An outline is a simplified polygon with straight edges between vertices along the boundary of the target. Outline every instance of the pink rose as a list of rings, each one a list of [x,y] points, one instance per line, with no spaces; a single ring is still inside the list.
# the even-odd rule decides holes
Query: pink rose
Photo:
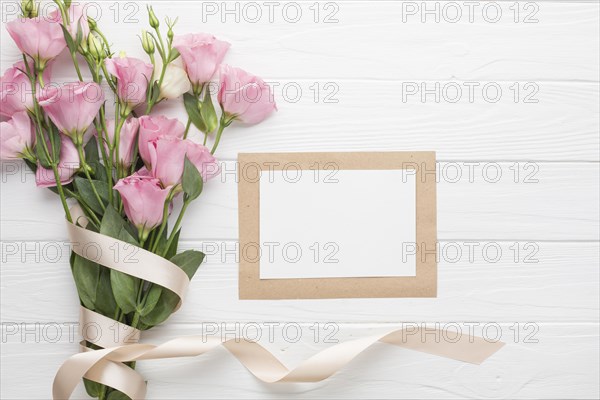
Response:
[[[66,48],[66,43],[63,32],[59,24],[42,17],[32,18],[19,18],[8,23],[6,27],[9,33],[22,53],[27,54],[37,60],[43,65],[47,61],[56,57]]]
[[[83,39],[82,43],[86,43],[87,38],[90,32],[90,29],[87,16],[85,12],[85,7],[78,3],[73,3],[67,11],[70,24],[66,26],[67,30],[74,39],[77,37],[77,32],[79,24],[81,25]],[[63,24],[62,16],[58,8],[49,14],[49,19],[54,22],[59,24]]]
[[[150,171],[144,166],[133,174],[132,176],[147,177],[151,177],[153,178],[151,171]]]
[[[164,187],[169,187],[180,183],[184,167],[184,161],[187,149],[186,142],[180,138],[165,136],[160,136],[150,141],[147,145],[150,157],[150,162],[152,175],[160,181]]]
[[[130,57],[119,57],[105,60],[106,67],[109,73],[117,78],[117,91],[119,98],[123,103],[128,105],[131,109],[145,101],[148,84],[151,81],[153,73],[153,65],[136,58]]]
[[[61,135],[61,141],[60,160],[58,166],[58,170],[61,184],[65,185],[69,183],[73,180],[73,177],[80,167],[80,161],[77,149],[69,137]],[[38,187],[44,187],[44,188],[57,186],[53,170],[44,168],[38,163],[38,167],[36,171],[36,183]]]
[[[51,85],[44,88],[38,96],[38,100],[40,105],[60,131],[73,139],[76,145],[82,143],[84,134],[93,121],[104,101],[104,94],[101,87],[96,83],[90,83],[78,82],[76,83],[69,83],[59,87]]]
[[[35,135],[33,126],[27,112],[23,111],[14,114],[12,118],[6,122],[0,122],[0,159],[7,160],[23,158],[24,155],[31,154],[33,145],[35,140]]]
[[[199,33],[197,34],[189,34],[174,37],[173,45],[179,52],[183,61],[185,69],[192,84],[197,88],[203,84],[211,80],[221,62],[222,62],[231,44],[218,40],[210,34]]]
[[[241,69],[223,65],[220,72],[220,86],[218,96],[219,103],[230,120],[232,118],[248,124],[255,124],[261,122],[277,108],[272,96],[270,87],[260,78],[250,74]]]
[[[33,110],[33,99],[31,86],[31,82],[27,76],[23,71],[27,71],[25,63],[22,61],[13,65],[13,67],[9,68],[0,79],[0,115],[10,117],[17,112],[29,110]],[[49,65],[44,71],[43,78],[45,82],[50,82],[51,69]],[[30,71],[33,71],[33,63],[29,62]]]
[[[139,132],[139,141],[138,145],[140,156],[148,168],[151,164],[150,155],[148,148],[148,143],[161,135],[183,139],[185,128],[179,120],[175,119],[171,119],[164,116],[143,116],[139,118],[140,127]]]
[[[189,140],[186,140],[187,150],[187,157],[196,167],[200,173],[204,182],[205,182],[219,174],[220,170],[219,166],[215,157],[213,156],[208,148],[200,144],[195,143]]]
[[[137,138],[139,123],[136,118],[131,117],[126,121],[121,129],[119,139],[119,161],[123,167],[128,168],[132,165],[134,156],[134,149]],[[106,120],[108,138],[111,142],[114,142],[115,130],[115,120]],[[104,144],[108,153],[109,149],[106,143]]]
[[[149,231],[161,224],[163,217],[164,204],[168,197],[170,192],[169,188],[161,188],[159,180],[155,178],[151,177],[136,175],[119,180],[114,187],[120,194],[122,199],[125,212],[130,221],[137,227],[140,232],[140,239],[145,239]]]

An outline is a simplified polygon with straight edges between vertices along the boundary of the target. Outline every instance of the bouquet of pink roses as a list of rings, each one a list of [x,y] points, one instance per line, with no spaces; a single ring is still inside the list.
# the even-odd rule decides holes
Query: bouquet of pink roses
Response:
[[[175,20],[166,19],[166,36],[161,32],[161,24],[152,9],[148,7],[150,30],[141,33],[142,46],[149,60],[114,55],[108,40],[93,20],[85,15],[83,6],[67,0],[55,0],[56,10],[45,16],[38,15],[38,5],[32,0],[22,0],[22,17],[7,23],[7,30],[22,53],[22,60],[2,75],[0,93],[1,134],[0,153],[2,159],[22,159],[35,173],[37,185],[54,191],[59,197],[70,225],[138,248],[167,260],[179,268],[191,279],[203,260],[205,254],[194,250],[177,253],[182,221],[188,206],[201,195],[205,183],[220,172],[214,156],[225,128],[235,121],[251,124],[259,123],[276,109],[270,88],[259,78],[238,69],[221,64],[231,45],[208,34],[174,35]],[[145,269],[146,265],[135,265],[132,274],[117,270],[79,251],[73,251],[70,262],[81,304],[86,315],[103,316],[136,330],[146,330],[165,321],[178,306],[181,298],[171,290],[140,278],[136,269]],[[53,81],[51,72],[53,60],[63,52],[70,54],[79,81],[64,83]],[[163,100],[182,98],[188,117],[187,124],[151,112]],[[92,380],[84,380],[88,395],[102,399],[126,398],[122,392]],[[215,75],[219,76],[217,99],[221,110],[214,106],[209,84]],[[171,229],[168,225],[174,202],[182,202],[181,210]],[[193,125],[205,135],[202,144],[187,137]],[[85,64],[93,80],[85,83],[81,70]],[[97,350],[101,345],[88,340],[83,345]]]

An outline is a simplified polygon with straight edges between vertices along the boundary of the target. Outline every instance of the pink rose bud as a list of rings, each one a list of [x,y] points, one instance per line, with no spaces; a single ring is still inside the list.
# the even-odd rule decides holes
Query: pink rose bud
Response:
[[[117,94],[122,103],[127,105],[131,109],[144,102],[146,98],[146,93],[148,85],[152,78],[153,72],[153,65],[136,58],[130,57],[120,57],[105,60],[106,67],[109,73],[117,78]]]
[[[150,141],[147,145],[150,157],[150,162],[152,175],[160,181],[164,187],[169,187],[180,183],[184,168],[184,162],[187,149],[186,142],[179,138],[167,136],[160,136]]]
[[[187,148],[187,157],[196,167],[200,173],[204,182],[205,182],[219,174],[220,170],[219,166],[215,157],[213,156],[208,148],[200,144],[195,143],[190,140],[186,140]]]
[[[43,66],[47,61],[52,59],[59,55],[66,47],[66,43],[63,32],[60,25],[48,19],[41,17],[29,19],[25,18],[19,18],[6,24],[6,28],[20,50],[35,59]]]
[[[119,161],[124,168],[129,168],[133,163],[135,143],[136,143],[139,126],[139,122],[136,118],[130,117],[123,125],[120,132],[119,141]],[[107,120],[106,123],[108,139],[113,143],[115,134],[115,120]],[[104,142],[107,153],[109,152],[108,144]]]
[[[148,143],[161,135],[183,139],[185,128],[179,120],[175,119],[171,119],[164,116],[142,116],[139,119],[140,130],[139,128],[139,144],[138,142],[139,153],[142,159],[148,168],[151,164],[150,154],[148,148]]]
[[[5,160],[19,159],[32,156],[32,148],[35,141],[35,135],[33,126],[27,112],[23,111],[14,114],[12,118],[5,122],[0,122],[0,159]]]
[[[90,83],[78,82],[76,83],[69,83],[59,87],[54,85],[50,85],[45,87],[38,96],[39,103],[46,113],[61,132],[72,138],[76,145],[83,143],[83,136],[86,131],[93,121],[104,101],[104,93],[101,87],[96,83]]]
[[[80,167],[80,161],[77,149],[69,137],[61,135],[61,141],[60,160],[58,166],[58,170],[61,184],[65,185],[69,183],[73,180],[73,177]],[[44,168],[38,163],[38,167],[36,173],[36,183],[38,187],[44,187],[44,188],[57,186],[55,176],[53,170]]]
[[[231,44],[218,40],[213,35],[202,33],[197,34],[189,34],[174,37],[173,45],[179,52],[183,61],[184,67],[193,86],[198,89],[202,84],[210,81],[219,66],[223,60]]]
[[[261,122],[274,111],[277,109],[270,87],[260,78],[250,74],[241,69],[232,67],[227,65],[222,65],[220,72],[220,86],[218,96],[218,100],[228,119],[235,119],[241,122],[249,124],[255,124]]]
[[[7,117],[11,117],[14,113],[29,110],[33,110],[33,92],[31,88],[31,82],[27,76],[23,71],[27,71],[26,64],[22,61],[13,65],[13,67],[9,68],[0,79],[0,115]],[[49,65],[44,71],[43,78],[45,82],[49,82],[51,69]],[[33,71],[34,66],[29,62],[30,71]]]
[[[158,179],[152,177],[137,175],[132,176],[119,180],[114,187],[120,194],[122,199],[125,213],[131,222],[137,227],[140,232],[140,238],[145,239],[149,231],[161,224],[163,217],[164,204],[168,197],[170,192],[170,188],[162,188]]]
[[[69,24],[66,28],[74,40],[77,36],[77,31],[80,24],[83,37],[82,43],[85,43],[90,32],[90,27],[88,22],[88,18],[85,12],[85,7],[80,4],[82,3],[73,3],[67,11],[67,13],[69,20]],[[48,15],[50,20],[58,24],[63,24],[62,16],[58,8]]]

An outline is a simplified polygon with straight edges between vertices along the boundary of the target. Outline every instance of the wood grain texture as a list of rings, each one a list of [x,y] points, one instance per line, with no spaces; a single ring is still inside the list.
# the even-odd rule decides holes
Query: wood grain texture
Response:
[[[221,16],[221,5],[216,15],[206,15],[202,28],[234,43],[226,62],[241,65],[272,82],[279,109],[277,116],[256,127],[230,127],[219,151],[220,157],[231,160],[240,152],[258,151],[371,150],[436,150],[440,160],[598,161],[600,120],[597,64],[600,46],[597,3],[538,3],[537,23],[514,23],[511,2],[500,2],[504,17],[497,23],[487,23],[479,14],[473,23],[421,22],[419,15],[402,23],[402,2],[380,1],[375,3],[339,2],[338,23],[314,23],[312,2],[299,2],[304,17],[297,23],[287,22],[279,12],[272,21],[235,23],[234,16]],[[124,9],[116,19],[114,3],[108,3],[98,9],[100,22],[116,47],[138,57],[145,57],[137,41],[130,38],[145,22],[143,11],[135,14],[140,23],[115,23],[124,17]],[[178,27],[182,33],[194,31],[205,13],[201,5],[158,1],[155,5],[157,12],[168,14],[182,10]],[[2,29],[1,68],[5,69],[19,59],[19,53],[6,32]],[[74,74],[68,55],[63,55],[54,68],[56,81],[73,80]],[[183,108],[166,105],[158,110],[184,119]],[[437,83],[441,99],[436,102],[435,95],[428,93],[422,102],[423,89],[433,89]],[[496,95],[496,84],[502,92],[498,102],[490,102]],[[453,86],[458,86],[462,92],[457,101]],[[416,94],[408,95],[414,84],[420,89]],[[442,8],[451,2],[437,2]],[[469,85],[474,85],[472,100]]]
[[[599,234],[598,183],[600,176],[600,163],[547,163],[481,162],[477,165],[463,162],[439,163],[440,181],[438,185],[438,236],[440,240],[469,240],[597,240]],[[1,198],[2,236],[4,240],[66,240],[61,205],[50,191],[36,189],[33,175],[20,164],[4,163],[4,170],[20,167],[18,172],[4,173]],[[221,177],[209,182],[200,201],[191,206],[187,214],[188,221],[182,233],[183,240],[204,240],[211,239],[238,240],[236,162],[226,162],[221,165],[222,171]]]
[[[598,397],[598,387],[595,383],[599,370],[597,360],[599,354],[597,325],[583,324],[539,324],[537,333],[528,339],[538,343],[527,343],[521,334],[517,340],[511,326],[504,324],[501,328],[501,336],[508,344],[491,359],[479,366],[470,365],[425,354],[379,344],[362,354],[346,368],[325,382],[313,384],[263,384],[254,378],[223,348],[197,358],[139,362],[139,369],[149,381],[148,398],[204,399],[211,398],[277,399],[281,397],[299,399],[348,398],[358,399],[469,398],[539,398],[541,393],[553,398],[593,399]],[[20,327],[16,334],[7,334],[3,350],[1,377],[8,385],[2,385],[2,398],[47,399],[54,372],[65,358],[77,350],[77,344],[69,340],[68,334],[62,335],[56,343],[34,342],[35,326]],[[288,366],[293,366],[331,344],[315,341],[309,327],[303,326],[303,339],[295,343],[288,343],[277,329],[269,342],[266,335],[261,342]],[[341,341],[367,336],[397,326],[390,324],[371,324],[349,325],[342,324],[334,338]],[[167,328],[158,328],[146,336],[149,342],[160,342],[174,336],[199,333],[200,326],[172,325]],[[27,328],[31,332],[26,343],[22,343],[21,334]],[[78,387],[75,398],[85,398],[84,388]],[[27,365],[27,374],[14,365]],[[224,327],[234,332],[236,327]]]
[[[209,257],[193,280],[187,300],[179,312],[166,323],[144,337],[155,344],[176,336],[203,333],[214,326],[234,332],[249,324],[278,323],[274,341],[260,340],[290,367],[330,344],[313,338],[313,324],[338,323],[337,340],[366,336],[402,322],[500,323],[507,347],[481,366],[473,366],[379,344],[327,382],[308,385],[265,385],[258,382],[222,349],[196,359],[140,363],[139,369],[149,381],[149,399],[250,398],[599,398],[600,202],[599,188],[600,172],[600,4],[596,1],[533,1],[535,23],[524,23],[526,1],[518,3],[520,22],[514,23],[513,1],[498,1],[503,17],[496,24],[485,21],[479,7],[473,22],[435,22],[432,14],[422,24],[420,12],[403,22],[403,9],[410,1],[320,1],[318,21],[314,22],[315,1],[297,1],[303,18],[292,24],[282,15],[283,2],[275,10],[273,22],[268,21],[268,9],[259,1],[263,18],[255,23],[223,14],[223,7],[236,8],[235,2],[152,1],[157,14],[180,17],[176,32],[207,31],[234,44],[226,61],[260,75],[273,85],[279,112],[263,124],[252,127],[233,126],[226,131],[219,153],[225,178],[207,184],[202,200],[190,208],[180,248],[202,248]],[[384,150],[436,150],[442,178],[438,186],[439,296],[435,299],[367,299],[310,301],[239,301],[237,295],[237,185],[234,171],[238,152],[313,151],[379,151]],[[76,338],[67,336],[77,318],[77,296],[68,265],[68,248],[60,203],[49,192],[35,188],[33,176],[14,163],[1,163],[0,206],[1,236],[0,300],[2,329],[0,397],[10,399],[48,399],[54,372],[65,358],[77,351]],[[96,18],[116,50],[144,58],[135,35],[146,26],[145,2],[96,2],[102,14]],[[19,53],[3,26],[0,30],[0,66],[3,71],[19,59]],[[54,67],[56,81],[74,80],[74,71],[64,55]],[[298,323],[304,335],[295,344],[285,340],[280,327]],[[164,103],[156,111],[185,119],[182,107]],[[537,343],[525,341],[530,322],[535,324]],[[4,6],[18,3],[2,2],[2,22],[15,18]],[[503,93],[496,103],[489,100],[496,87]],[[440,98],[422,92],[437,87]],[[440,8],[464,3],[440,1]],[[211,4],[217,5],[217,14],[206,13]],[[54,343],[55,323],[62,334]],[[467,85],[476,85],[470,100]],[[492,184],[498,168],[503,176]],[[328,14],[338,22],[324,23]],[[457,86],[463,94],[454,102]],[[86,398],[80,386],[76,398]],[[498,247],[503,255],[493,262]],[[239,2],[240,11],[250,2]]]
[[[339,22],[325,23],[326,16],[334,11],[323,6],[328,2],[320,2],[320,14],[315,24],[314,1],[294,2],[301,8],[299,21],[294,22],[297,6],[284,12],[285,1],[273,12],[273,22],[269,21],[268,7],[261,7],[263,18],[253,24],[250,12],[243,12],[244,1],[239,3],[239,23],[235,14],[225,15],[225,6],[218,2],[217,15],[202,9],[202,2],[172,1],[152,1],[157,15],[179,16],[178,28],[180,32],[195,32],[200,28],[234,44],[227,60],[229,64],[240,65],[270,79],[291,78],[377,79],[382,80],[408,79],[511,80],[559,80],[598,81],[597,66],[599,53],[599,3],[541,2],[535,15],[538,22],[524,23],[522,18],[530,13],[521,8],[521,22],[514,23],[514,12],[509,9],[513,2],[500,2],[502,18],[496,23],[486,22],[481,7],[475,12],[472,24],[467,17],[467,9],[463,7],[464,18],[458,23],[447,22],[448,18],[435,22],[435,16],[429,16],[423,24],[420,14],[403,19],[403,1],[336,1],[337,9],[333,16]],[[98,2],[93,10],[102,29],[109,34],[115,48],[143,56],[138,41],[131,38],[147,25],[144,4],[140,3],[139,11],[123,9],[116,17],[114,2],[106,3]],[[20,56],[4,29],[0,37],[5,45],[1,50],[2,67],[17,61]],[[440,9],[452,1],[439,1]],[[235,3],[230,3],[229,10],[235,9]],[[127,15],[132,17],[124,22]]]
[[[450,321],[455,319],[481,321],[598,322],[599,298],[597,283],[600,277],[598,267],[600,260],[598,243],[470,242],[440,242],[438,298],[434,299],[361,299],[260,301],[238,300],[238,283],[236,243],[225,241],[205,242],[183,242],[181,249],[202,249],[208,254],[207,263],[202,266],[192,281],[185,303],[169,323],[235,322],[267,321],[275,317],[278,321],[309,322],[323,322]],[[78,303],[68,263],[67,243],[41,243],[23,242],[3,245],[6,259],[1,271],[2,285],[3,322],[58,322],[74,321],[77,315]],[[48,311],[46,304],[49,298],[53,299],[52,313]],[[501,256],[496,260],[497,249]]]

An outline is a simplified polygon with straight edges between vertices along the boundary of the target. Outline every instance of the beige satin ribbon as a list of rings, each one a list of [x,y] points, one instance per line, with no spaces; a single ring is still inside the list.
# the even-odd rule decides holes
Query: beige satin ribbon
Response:
[[[136,247],[132,253],[133,245],[86,229],[87,219],[78,205],[71,209],[71,214],[74,220],[79,222],[82,226],[67,222],[67,228],[73,251],[80,256],[107,267],[132,276],[157,284],[174,292],[181,299],[176,309],[180,307],[189,283],[189,279],[186,273],[179,267],[173,263],[147,250]]]
[[[381,342],[478,365],[505,345],[500,342],[490,342],[480,338],[461,334],[452,342],[438,340],[444,331],[428,329],[396,329],[380,334],[335,345],[318,353],[291,370],[285,367],[274,355],[259,344],[242,338],[235,338],[224,341],[213,337],[199,336],[180,337],[159,345],[131,343],[127,339],[136,342],[139,338],[139,331],[89,310],[83,308],[80,314],[82,327],[81,332],[84,338],[104,348],[100,350],[91,350],[82,345],[81,353],[73,355],[63,363],[56,374],[53,385],[53,399],[68,399],[83,377],[117,389],[133,399],[144,399],[146,392],[146,385],[140,374],[123,364],[124,362],[198,356],[220,346],[224,347],[234,356],[257,378],[265,383],[286,382],[317,382],[326,379],[338,371],[373,344]],[[101,257],[99,261],[93,260],[105,266],[140,278],[168,288],[182,298],[189,281],[188,276],[175,265],[152,253],[139,249],[142,262],[131,265],[125,265],[112,257]],[[68,223],[69,234],[77,254],[87,257],[83,249],[92,244],[100,247],[102,253],[111,254],[110,247],[118,241]],[[97,325],[102,333],[97,340],[84,328],[92,324]],[[103,332],[115,331],[119,333],[112,341]],[[82,215],[81,210],[72,210],[78,221]]]
[[[128,325],[124,324],[83,307],[80,307],[79,326],[79,331],[84,341],[92,343],[103,348],[107,348],[129,344],[138,343],[141,336],[141,331]]]

